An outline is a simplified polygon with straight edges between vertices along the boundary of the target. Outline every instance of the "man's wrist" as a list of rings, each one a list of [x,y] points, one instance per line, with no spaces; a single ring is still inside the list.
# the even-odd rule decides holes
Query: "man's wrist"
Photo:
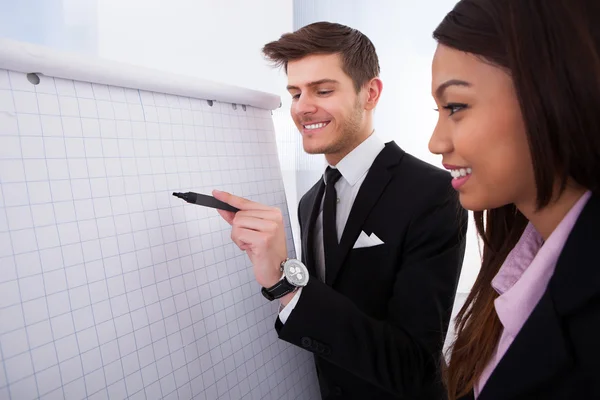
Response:
[[[277,277],[274,277],[272,281],[271,279],[267,284],[263,285],[264,288],[268,289],[272,287],[278,283],[282,280],[283,280],[285,276],[282,271],[282,273]]]
[[[263,285],[263,287],[268,289],[275,285],[283,279],[285,275],[284,274],[282,270],[281,263],[277,265],[277,273],[272,276],[274,277]]]
[[[305,266],[300,261],[296,260],[285,259],[279,266],[280,276],[277,281],[274,280],[274,276],[264,285],[261,291],[264,296],[269,300],[279,299],[281,305],[280,310],[293,300],[301,287],[306,285],[309,278],[309,274]]]

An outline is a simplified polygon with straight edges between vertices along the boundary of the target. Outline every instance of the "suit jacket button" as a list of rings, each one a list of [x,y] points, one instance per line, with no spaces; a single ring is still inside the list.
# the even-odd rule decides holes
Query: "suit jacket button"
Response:
[[[307,337],[303,337],[301,340],[302,346],[306,348],[310,348],[312,345],[312,341],[311,339]]]
[[[322,353],[327,356],[331,354],[331,348],[329,346],[325,346]]]
[[[342,389],[340,387],[336,386],[336,388],[335,386],[332,393],[336,396],[341,396],[342,394]]]

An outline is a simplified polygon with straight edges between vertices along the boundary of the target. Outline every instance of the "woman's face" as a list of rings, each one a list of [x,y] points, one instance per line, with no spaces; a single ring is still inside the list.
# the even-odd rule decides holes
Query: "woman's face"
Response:
[[[512,79],[504,70],[485,62],[473,55],[438,44],[432,65],[432,93],[439,110],[439,118],[429,143],[429,149],[432,153],[442,155],[444,167],[450,170],[453,177],[452,184],[459,193],[460,201],[464,208],[475,211],[495,208],[512,203],[516,205],[535,202],[536,193],[534,173],[523,119]]]

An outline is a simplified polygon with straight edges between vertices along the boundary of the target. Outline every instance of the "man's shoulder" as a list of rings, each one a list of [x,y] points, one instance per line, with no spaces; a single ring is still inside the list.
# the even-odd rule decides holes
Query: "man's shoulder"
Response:
[[[399,166],[398,170],[402,173],[406,173],[414,175],[424,175],[436,180],[437,181],[445,182],[449,181],[451,177],[448,171],[439,167],[435,166],[430,163],[407,152],[405,152],[402,163]]]
[[[408,181],[428,179],[430,185],[439,186],[446,186],[450,183],[451,177],[448,171],[436,166],[417,157],[403,149],[393,141],[387,143],[385,148],[382,152],[379,157],[386,159],[385,163],[392,167],[389,170],[393,176],[400,176],[404,182]]]
[[[395,181],[402,186],[407,185],[411,188],[420,192],[429,193],[432,189],[435,193],[440,190],[447,190],[451,189],[451,176],[449,172],[444,169],[433,165],[409,153],[405,153],[401,162],[393,169],[392,174],[396,177]]]
[[[458,193],[453,188],[451,182],[452,178],[449,172],[439,167],[433,165],[408,153],[405,153],[401,162],[391,169],[392,178],[385,190],[387,196],[397,202],[401,202],[405,211],[410,209],[410,213],[416,213],[425,212],[433,207],[438,207],[450,202],[459,205]]]

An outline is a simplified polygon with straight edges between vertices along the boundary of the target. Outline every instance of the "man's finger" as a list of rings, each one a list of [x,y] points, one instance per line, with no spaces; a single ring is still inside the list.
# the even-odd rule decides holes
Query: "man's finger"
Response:
[[[246,199],[232,194],[227,192],[217,191],[219,190],[213,190],[212,193],[215,198],[237,208],[241,210],[268,210],[271,208],[269,206]]]
[[[257,217],[242,214],[239,213],[235,216],[233,224],[237,227],[251,230],[261,232],[269,232],[274,231],[277,227],[277,223],[270,219],[257,218]]]
[[[260,232],[244,228],[233,226],[231,237],[234,242],[240,249],[247,250],[251,249],[262,241],[264,240],[264,234]]]
[[[232,225],[235,217],[235,213],[230,211],[220,210],[222,209],[217,209],[217,211],[224,220],[230,225]]]
[[[236,213],[237,218],[244,217],[249,217],[261,219],[271,221],[278,223],[283,222],[282,214],[280,210],[276,208],[271,208],[268,210],[248,210],[240,211]]]

